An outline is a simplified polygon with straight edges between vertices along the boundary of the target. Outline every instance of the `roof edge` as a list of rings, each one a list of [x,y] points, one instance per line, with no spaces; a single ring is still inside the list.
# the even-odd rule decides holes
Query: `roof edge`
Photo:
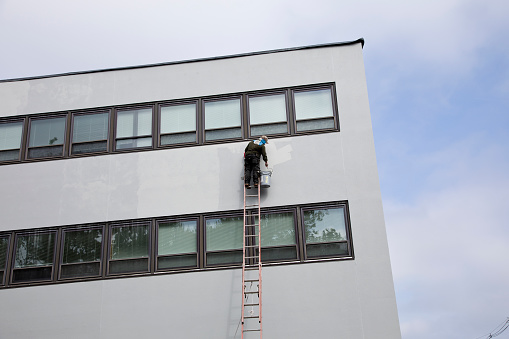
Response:
[[[279,49],[244,53],[213,57],[202,58],[160,63],[112,68],[84,71],[80,71],[38,76],[6,79],[0,79],[0,83],[32,80],[56,77],[68,76],[86,74],[135,69],[174,65],[179,64],[200,62],[217,60],[234,58],[258,55],[268,54],[292,51],[340,46],[352,45],[360,43],[362,49],[364,46],[364,38],[360,38],[352,41],[343,42],[329,43],[305,46],[285,48]]]

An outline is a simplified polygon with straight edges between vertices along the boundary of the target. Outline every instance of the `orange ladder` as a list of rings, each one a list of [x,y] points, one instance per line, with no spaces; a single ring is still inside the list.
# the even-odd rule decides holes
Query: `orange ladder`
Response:
[[[260,238],[261,234],[260,201],[260,185],[253,190],[244,187],[244,197],[243,238],[244,236],[243,249],[242,280],[242,316],[241,320],[242,328],[242,339],[246,337],[253,338],[254,333],[259,332],[259,338],[262,339],[262,277],[261,272],[262,268],[261,261],[261,245]],[[256,194],[249,194],[248,191],[256,191]],[[249,215],[247,211],[251,212]]]

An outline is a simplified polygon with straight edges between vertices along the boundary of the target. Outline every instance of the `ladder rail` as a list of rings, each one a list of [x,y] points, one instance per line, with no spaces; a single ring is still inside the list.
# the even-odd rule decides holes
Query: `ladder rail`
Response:
[[[257,195],[251,194],[247,194],[247,188],[244,188],[243,228],[243,251],[242,274],[242,307],[241,322],[242,326],[241,335],[242,339],[244,339],[244,333],[251,332],[260,332],[260,339],[262,338],[262,297],[261,252],[261,214],[260,185],[257,186]],[[254,319],[258,318],[259,328],[253,329],[245,329],[245,319]],[[245,311],[245,307],[253,307],[258,306],[258,315],[251,314],[246,316]],[[257,280],[251,277],[246,280],[246,270],[252,271],[257,270],[258,274]],[[257,284],[258,291],[246,290],[246,283],[250,283],[250,288],[253,288],[253,283]],[[254,198],[257,197],[257,204],[247,204],[247,198]],[[253,297],[257,296],[258,302],[248,301],[249,296]],[[248,215],[247,210],[254,210],[258,213],[252,213]],[[257,223],[250,220],[257,216]],[[248,231],[248,227],[254,228],[254,231]],[[254,242],[258,240],[256,245]],[[250,262],[246,263],[247,259]],[[246,220],[249,218],[249,222]]]

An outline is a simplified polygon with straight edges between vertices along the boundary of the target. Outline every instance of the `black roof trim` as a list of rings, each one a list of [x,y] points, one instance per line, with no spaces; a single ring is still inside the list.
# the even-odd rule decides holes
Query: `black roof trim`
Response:
[[[362,48],[364,47],[364,38],[356,39],[358,40],[336,43],[329,43],[306,46],[263,51],[237,54],[223,56],[204,58],[185,60],[181,61],[167,62],[152,64],[133,66],[129,66],[114,68],[83,71],[71,72],[58,74],[37,76],[21,78],[5,79],[0,79],[0,83],[5,82],[10,82],[31,80],[48,78],[66,76],[85,74],[134,69],[154,67],[171,65],[189,63],[226,59],[250,56],[276,53],[300,50],[321,48],[352,45],[360,43]]]

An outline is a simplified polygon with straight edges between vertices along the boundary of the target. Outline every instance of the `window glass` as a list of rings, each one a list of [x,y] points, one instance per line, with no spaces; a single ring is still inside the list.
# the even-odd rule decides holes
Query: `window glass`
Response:
[[[152,145],[152,108],[145,108],[147,109],[130,110],[117,112],[116,147],[118,149],[134,148],[143,147],[148,147]]]
[[[166,255],[196,252],[197,250],[197,222],[193,220],[191,221],[186,221],[164,222],[159,224],[158,243],[158,255]]]
[[[288,212],[270,213],[262,213],[261,220],[261,229],[262,261],[265,262],[269,261],[292,260],[297,260],[297,253],[295,227],[294,213],[289,211]],[[255,245],[259,244],[256,237],[255,240]],[[257,224],[257,218],[255,218],[255,224]]]
[[[297,92],[294,93],[295,114],[297,122],[297,130],[300,131],[331,128],[334,128],[334,119],[331,89],[322,89],[320,90]],[[310,119],[319,119],[321,120],[304,121]]]
[[[18,235],[16,241],[15,255],[13,275],[13,282],[39,280],[46,280],[51,279],[52,268],[53,262],[56,236],[54,232],[47,233],[43,233],[24,235]]]
[[[110,262],[109,273],[121,273],[141,271],[148,271],[149,244],[150,242],[149,224],[142,224],[140,225],[134,225],[118,226],[112,227],[111,236]]]
[[[0,161],[15,160],[19,159],[19,150],[21,146],[22,137],[23,129],[23,122],[12,122],[8,123],[0,123]]]
[[[263,247],[273,246],[296,245],[294,216],[293,212],[285,212],[283,213],[278,213],[262,214],[261,221],[261,243]]]
[[[0,284],[3,284],[3,279],[6,266],[7,253],[9,244],[9,238],[7,237],[0,237]]]
[[[73,118],[72,154],[76,154],[92,152],[105,151],[107,150],[107,144],[109,121],[109,113],[95,113],[97,114],[75,115]]]
[[[189,220],[187,221],[176,221],[162,222],[158,224],[158,269],[165,269],[183,267],[196,267],[198,262],[197,261],[197,220]]]
[[[206,140],[213,140],[229,138],[236,138],[241,137],[241,108],[240,99],[232,99],[228,100],[205,102],[205,128],[206,132],[205,136]]]
[[[36,120],[32,120],[30,128],[30,139],[29,146],[33,147],[55,145],[60,145],[64,143],[65,127],[65,120],[64,116],[59,118],[46,119]]]
[[[196,104],[184,104],[186,105],[165,106],[161,107],[161,145],[184,143],[189,142],[196,142]]]
[[[315,257],[337,255],[344,255],[348,254],[347,235],[345,221],[345,211],[343,207],[332,207],[323,209],[305,210],[303,214],[304,218],[303,222],[305,230],[306,251],[308,257]]]
[[[223,218],[206,219],[206,229],[207,251],[215,251],[237,249],[242,249],[243,225],[242,217],[227,217]]]
[[[84,230],[70,230],[64,232],[61,277],[66,278],[71,277],[100,275],[100,265],[102,249],[102,229],[86,229]]]
[[[115,227],[112,229],[111,250],[111,259],[126,259],[142,257],[148,257],[149,233],[148,234],[149,228],[145,225],[140,225],[138,226],[131,226]]]
[[[28,157],[31,158],[37,158],[63,155],[63,146],[65,135],[66,118],[62,117],[55,118],[32,120],[30,126],[29,146]]]
[[[286,100],[284,94],[278,94],[274,95],[261,96],[253,97],[249,97],[248,103],[249,105],[249,111],[251,130],[251,135],[258,135],[269,134],[284,133],[288,132],[287,127]]]

